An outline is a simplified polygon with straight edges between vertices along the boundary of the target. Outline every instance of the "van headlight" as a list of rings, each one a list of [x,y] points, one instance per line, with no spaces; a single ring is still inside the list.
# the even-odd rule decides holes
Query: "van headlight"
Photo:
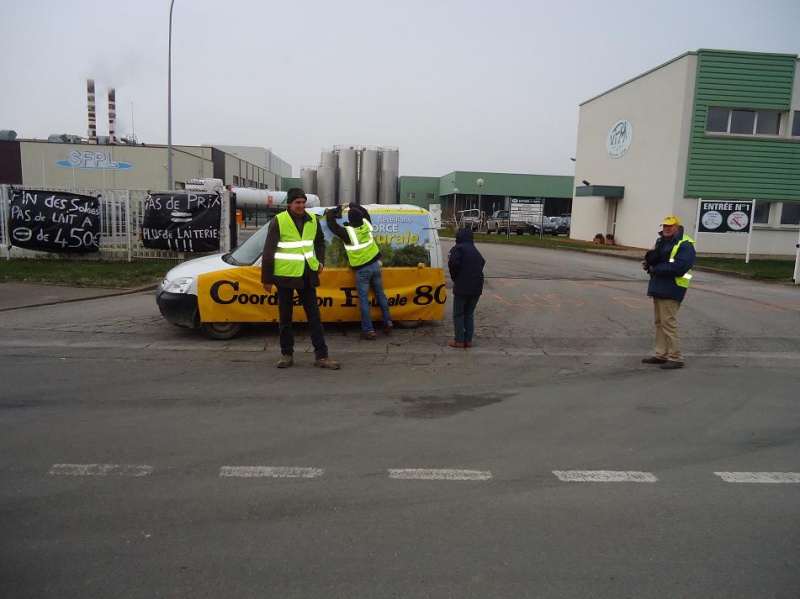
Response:
[[[170,281],[166,279],[162,282],[162,287],[165,292],[179,294],[183,294],[187,293],[190,287],[193,282],[193,278],[189,277],[180,277]]]

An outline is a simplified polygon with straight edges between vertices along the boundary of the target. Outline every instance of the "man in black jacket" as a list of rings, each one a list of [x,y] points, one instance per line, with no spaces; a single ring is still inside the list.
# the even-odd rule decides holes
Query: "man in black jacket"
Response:
[[[449,347],[462,348],[472,347],[474,332],[474,312],[481,295],[484,281],[483,269],[485,264],[485,260],[474,244],[474,237],[471,229],[465,228],[458,231],[456,235],[456,245],[450,250],[448,258],[448,268],[453,284],[453,318],[455,333],[455,339],[449,343]]]

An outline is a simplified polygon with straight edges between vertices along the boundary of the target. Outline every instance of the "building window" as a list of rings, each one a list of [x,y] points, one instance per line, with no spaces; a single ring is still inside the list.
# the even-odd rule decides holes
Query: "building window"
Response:
[[[727,132],[728,128],[729,110],[724,108],[714,107],[709,107],[707,120],[706,131],[711,132]]]
[[[780,134],[781,113],[773,110],[756,110],[734,109],[719,107],[709,107],[707,116],[706,131],[716,133],[727,133],[739,135],[776,135]]]
[[[800,202],[783,202],[781,212],[780,224],[785,225],[796,225],[800,224]]]
[[[794,137],[800,137],[800,111],[795,111],[794,113],[792,129],[791,134]]]
[[[769,219],[772,202],[763,202],[757,201],[755,208],[754,221],[753,219],[754,224],[761,224],[766,225],[769,223]]]
[[[233,179],[233,185],[238,186],[239,184],[239,177],[234,175],[232,179]]]
[[[407,192],[409,193],[406,193],[406,199],[415,199],[416,197],[416,193],[411,192]]]
[[[428,200],[434,200],[435,198],[435,194],[431,193],[427,193],[425,199]]]

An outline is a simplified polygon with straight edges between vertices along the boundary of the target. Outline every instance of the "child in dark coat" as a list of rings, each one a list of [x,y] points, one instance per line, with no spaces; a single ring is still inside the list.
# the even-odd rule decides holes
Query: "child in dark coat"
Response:
[[[474,244],[473,231],[468,228],[458,230],[456,237],[456,245],[450,250],[448,258],[448,268],[453,284],[453,318],[455,333],[455,339],[449,343],[449,347],[462,348],[472,347],[474,332],[474,315],[475,309],[482,293],[484,278],[483,271],[485,260]]]

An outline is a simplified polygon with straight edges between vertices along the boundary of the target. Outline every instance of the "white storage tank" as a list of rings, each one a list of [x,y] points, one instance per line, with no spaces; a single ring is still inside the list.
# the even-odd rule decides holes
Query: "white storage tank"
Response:
[[[381,162],[380,185],[379,204],[397,204],[397,182],[399,174],[399,151],[395,149],[384,149],[381,153]]]
[[[336,168],[332,166],[320,166],[317,170],[317,194],[320,199],[321,205],[327,207],[336,205]]]
[[[315,167],[302,167],[300,170],[301,187],[308,193],[317,194],[317,171]]]
[[[379,160],[380,155],[378,150],[372,149],[365,149],[361,151],[359,177],[359,203],[363,204],[378,203]]]
[[[325,167],[337,167],[337,155],[332,151],[323,151],[321,154],[320,166]]]
[[[339,151],[337,175],[338,181],[338,191],[336,203],[341,204],[350,202],[357,203],[357,151],[353,148],[344,148]]]

